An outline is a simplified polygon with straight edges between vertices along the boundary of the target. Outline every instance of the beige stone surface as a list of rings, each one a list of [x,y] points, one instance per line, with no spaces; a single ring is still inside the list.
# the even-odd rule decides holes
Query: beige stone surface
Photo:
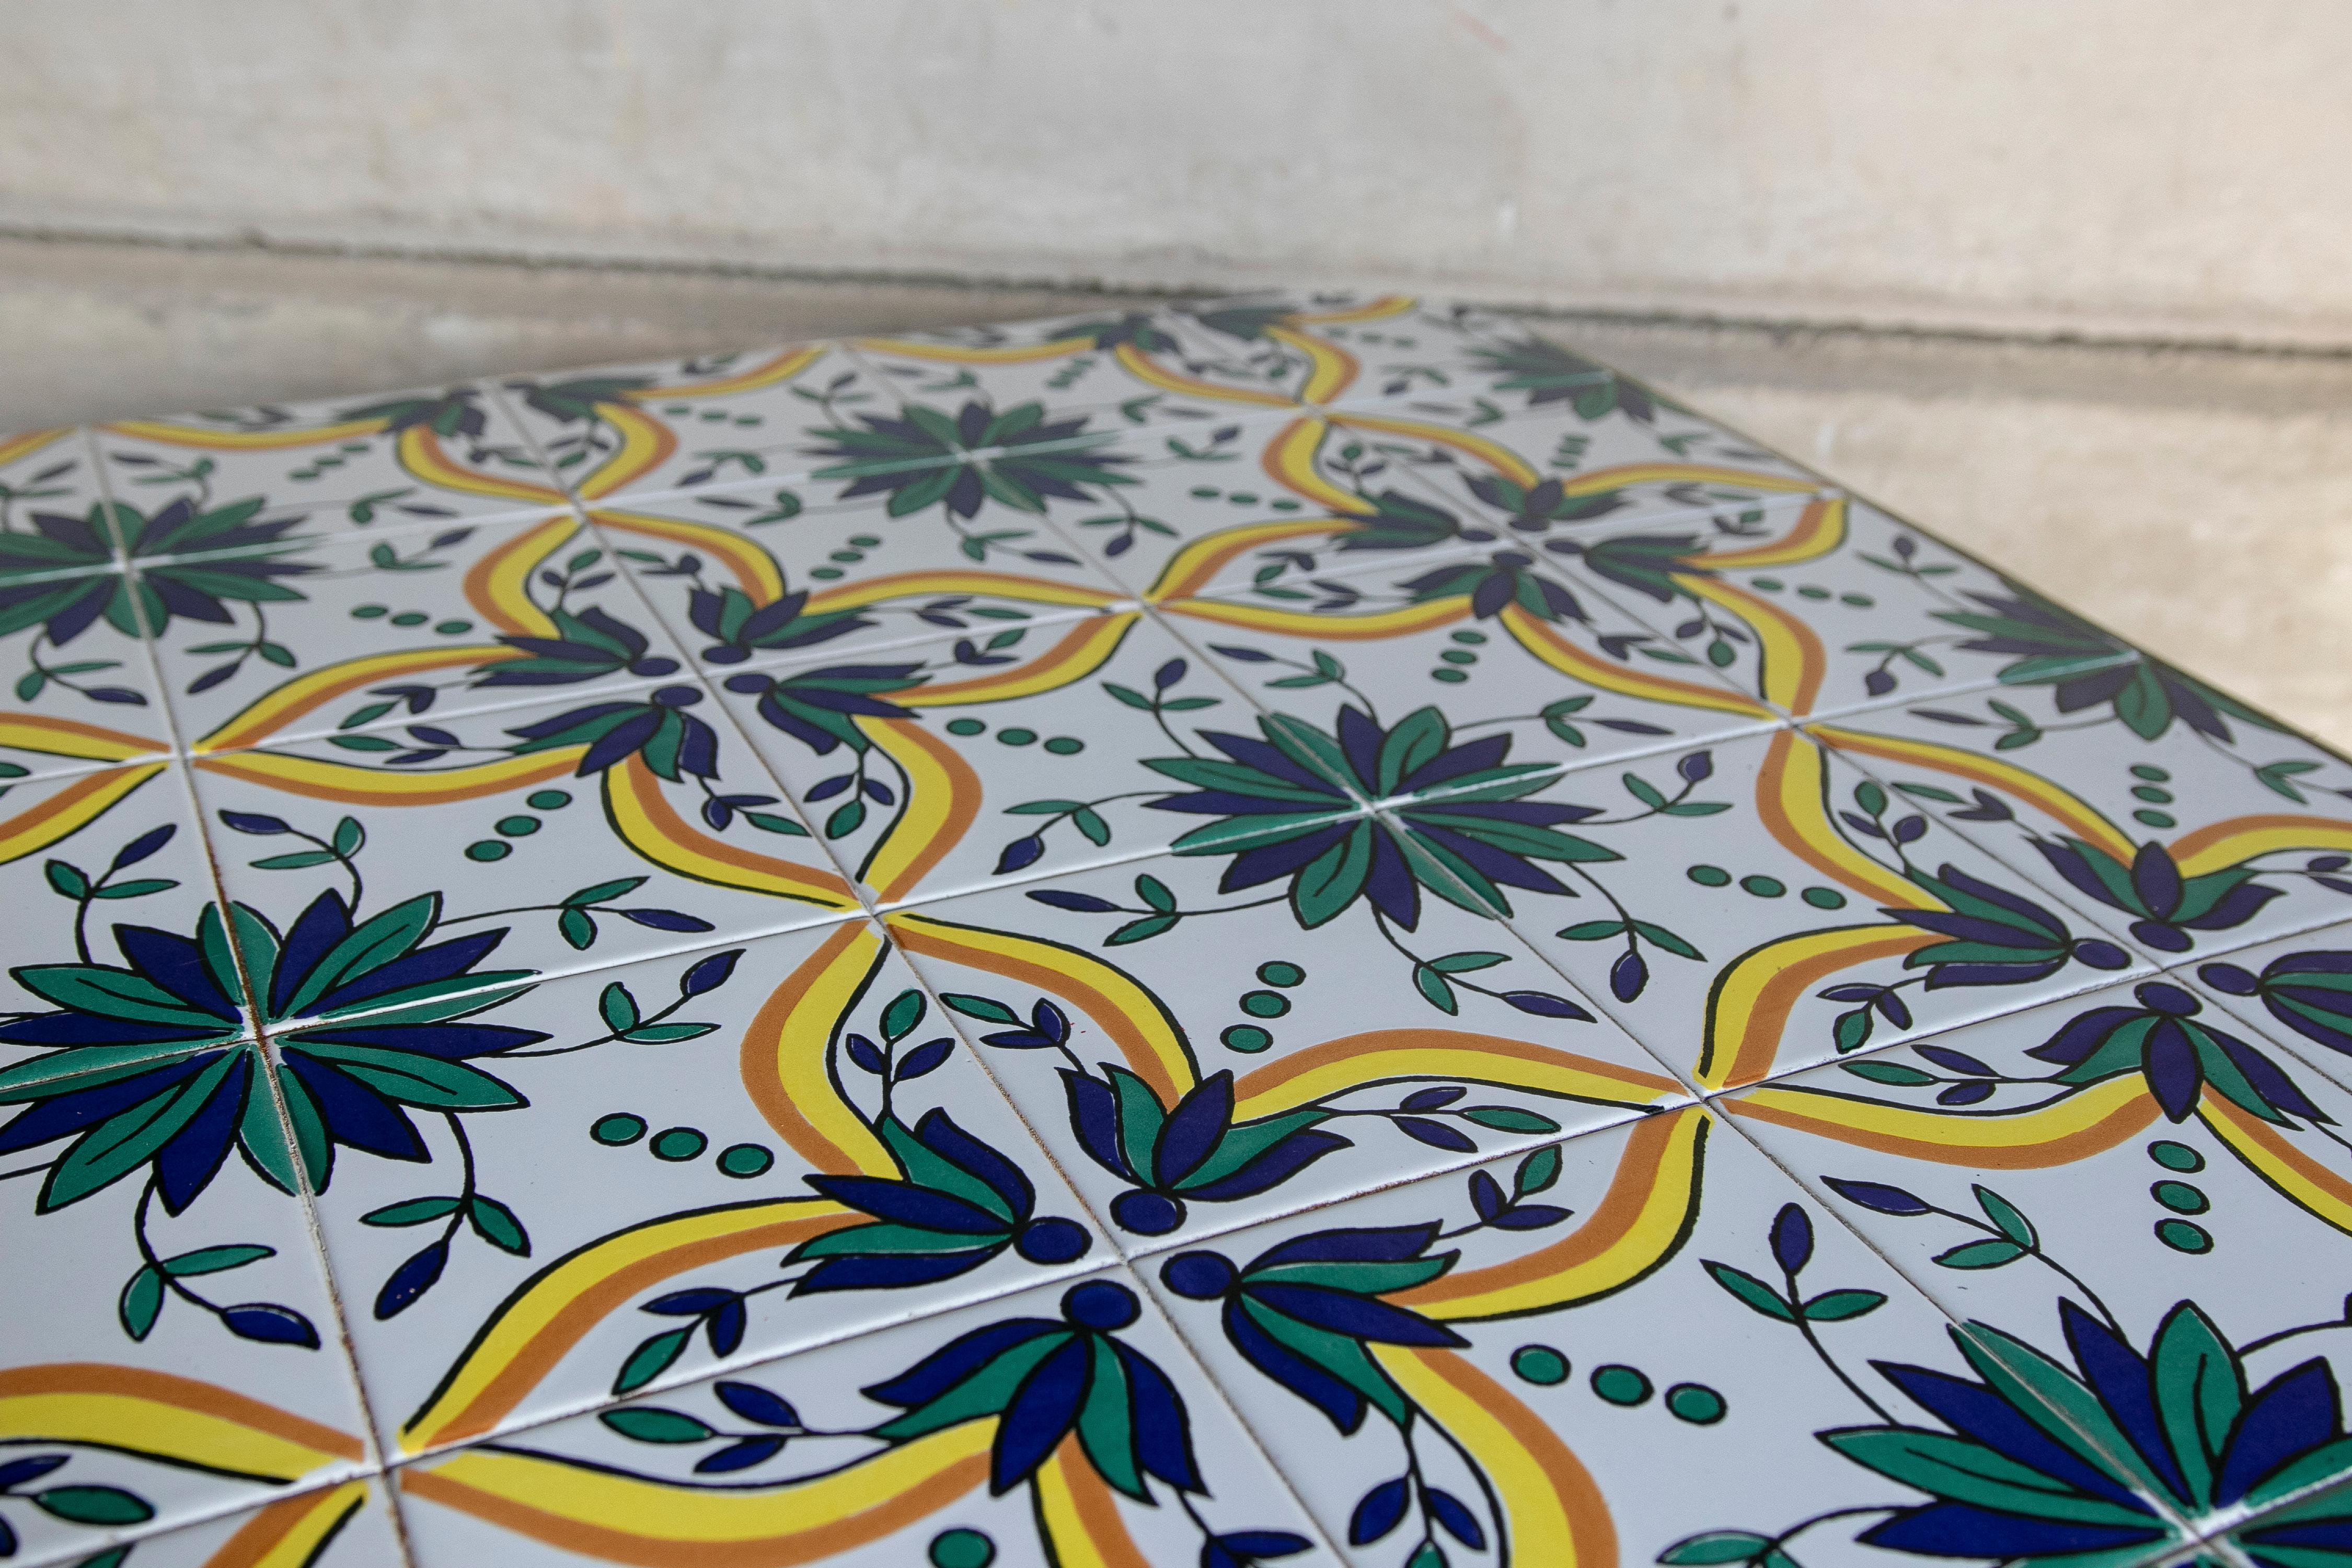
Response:
[[[1995,323],[2352,342],[2352,12],[2338,0],[12,0],[0,61],[0,224],[785,265],[1202,286],[1297,278],[1423,285],[1532,303],[1658,305],[1787,318]]]
[[[2065,600],[2132,638],[2343,746],[2352,740],[2352,359],[1995,343],[1865,333],[1713,330],[1566,319],[1537,325],[1659,384]],[[0,244],[0,429],[233,403],[393,389],[461,375],[566,366],[826,334],[1002,319],[1102,304],[1101,296],[1038,290],[808,283],[706,275],[289,258],[148,247]]]

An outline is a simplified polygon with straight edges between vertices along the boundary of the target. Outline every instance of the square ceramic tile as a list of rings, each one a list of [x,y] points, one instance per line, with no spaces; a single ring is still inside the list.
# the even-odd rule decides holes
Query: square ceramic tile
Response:
[[[1103,860],[1159,852],[1203,824],[1201,813],[1233,816],[1199,785],[1229,790],[1243,777],[1259,780],[1266,797],[1235,804],[1246,820],[1219,832],[1267,842],[1293,826],[1351,809],[1354,803],[1265,739],[1247,700],[1150,618],[1131,611],[884,650],[865,662],[754,668],[724,678],[722,700],[845,869],[880,904],[958,892],[1011,877],[1034,878]]]
[[[2352,1117],[2352,1095],[2169,978],[2114,988],[1904,1045],[1717,1102],[1953,1315],[2039,1350],[2033,1378],[2061,1390],[2112,1447],[2136,1447],[2142,1476],[2187,1514],[2210,1517],[2278,1498],[2287,1470],[2305,1487],[2352,1469],[2337,1405],[2337,1363],[2348,1349],[2343,1285],[2352,1254],[2352,1165],[2339,1124]],[[2216,1403],[2192,1408],[2192,1388]]]
[[[699,1561],[1031,1568],[1076,1563],[1334,1564],[1295,1500],[1134,1278],[1116,1270],[888,1330],[850,1345],[816,1350],[423,1463],[402,1473],[406,1515],[421,1568],[493,1561],[529,1565]]]
[[[173,617],[157,637],[160,669],[186,745],[193,751],[230,750],[414,720],[433,723],[472,711],[523,704],[565,690],[583,700],[651,683],[683,668],[683,657],[595,534],[568,509],[524,521],[459,525],[392,538],[327,537],[269,552],[146,566],[134,576]]]
[[[119,1557],[102,1552],[65,1559],[85,1568],[114,1568],[118,1563],[135,1563],[138,1568],[233,1568],[246,1564],[300,1563],[306,1568],[400,1568],[408,1562],[400,1542],[387,1481],[381,1478],[331,1483],[295,1492],[266,1505],[160,1533],[126,1535],[116,1548]]]
[[[1359,817],[1303,832],[1291,842],[1227,856],[1167,858],[1050,879],[1045,885],[925,903],[886,920],[1059,1163],[1130,1250],[1159,1247],[1578,1129],[1633,1118],[1687,1097],[1658,1062],[1578,997],[1494,919],[1417,889],[1375,819]]]
[[[444,931],[470,939],[499,931],[497,965],[552,972],[614,963],[729,939],[831,921],[859,911],[859,903],[740,733],[698,685],[670,684],[570,700],[289,742],[268,749],[205,754],[194,763],[196,790],[227,897],[282,934],[308,914],[353,926],[382,918],[414,942]]]
[[[1799,718],[1825,716],[1894,701],[1916,701],[1990,685],[2031,658],[2028,673],[2045,680],[2071,679],[2128,661],[2131,650],[2090,627],[2064,634],[2074,647],[2025,652],[2027,646],[2057,640],[2037,596],[1876,509],[1834,494],[1811,500],[1780,500],[1758,508],[1656,521],[1638,531],[1615,530],[1595,539],[1544,538],[1541,547],[1564,556],[1558,568],[1571,581],[1610,592],[1672,646],[1722,670],[1745,690]]]
[[[164,418],[122,420],[93,426],[91,434],[122,543],[138,552],[187,554],[243,546],[257,534],[402,531],[536,510],[565,499],[520,429],[484,385],[464,384],[294,405],[205,411]]]
[[[813,343],[694,356],[683,361],[586,368],[504,380],[499,393],[566,488],[584,502],[619,504],[635,497],[731,485],[792,483],[841,458],[824,450],[835,432],[865,429],[862,416],[887,416],[889,398],[866,366],[835,344]]]
[[[855,922],[537,984],[521,976],[455,1013],[425,986],[388,991],[273,1031],[274,1050],[290,1065],[297,1125],[313,1127],[320,1223],[386,1447],[412,1452],[468,1439],[1036,1283],[1108,1250],[968,1047],[874,927]]]
[[[791,491],[711,491],[591,513],[604,536],[683,643],[714,668],[757,662],[854,659],[865,650],[938,638],[945,632],[963,632],[981,641],[1009,628],[1096,614],[1129,597],[1118,583],[1087,563],[1042,519],[986,500],[969,520],[944,507],[894,516],[881,498],[782,505]]]
[[[1459,1173],[1424,1180],[1234,1235],[1152,1265],[1147,1274],[1170,1311],[1329,1535],[1367,1568],[1434,1560],[1539,1562],[1669,1562],[1781,1549],[1801,1563],[1893,1562],[1910,1552],[2019,1555],[2044,1530],[2051,1490],[2114,1529],[2105,1543],[2159,1552],[2187,1532],[2131,1489],[2094,1475],[2068,1450],[2082,1441],[2053,1409],[2014,1388],[1999,1421],[1950,1323],[1816,1201],[1704,1110],[1683,1110]],[[1996,1468],[2011,1489],[2000,1493],[1976,1479]]]
[[[2352,916],[2352,880],[2337,876],[2352,848],[2352,764],[2212,688],[2150,658],[2096,669],[2044,672],[2029,654],[2000,689],[1916,706],[1887,707],[1816,731],[1823,740],[2013,865],[2046,889],[2090,904],[2164,963],[2223,952]]]
[[[1899,1037],[2030,1005],[2148,968],[2073,893],[2046,891],[1797,731],[1730,740],[1625,770],[1600,766],[1570,773],[1509,805],[1516,814],[1494,827],[1461,821],[1464,809],[1444,799],[1397,814],[1453,875],[1475,877],[1482,897],[1511,905],[1513,927],[1654,1051],[1706,1088],[1737,1087]]]

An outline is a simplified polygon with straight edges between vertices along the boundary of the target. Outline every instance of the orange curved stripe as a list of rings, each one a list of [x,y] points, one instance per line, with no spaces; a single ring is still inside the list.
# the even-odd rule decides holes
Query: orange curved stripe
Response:
[[[2049,1168],[2087,1159],[2136,1137],[2156,1120],[2160,1111],[2141,1079],[2112,1079],[2051,1106],[2022,1112],[1964,1112],[1901,1106],[1803,1086],[1780,1085],[1757,1089],[1713,1103],[1737,1116],[1907,1159],[1972,1168],[2012,1170]]]
[[[1995,757],[1937,742],[1897,738],[1827,724],[1814,724],[1807,730],[1837,750],[1853,752],[1905,764],[1922,766],[1965,778],[2016,798],[2061,824],[2070,834],[2123,863],[2131,862],[2136,846],[2096,809],[2057,784]]]
[[[1165,369],[1131,343],[1120,343],[1112,351],[1117,362],[1135,379],[1170,393],[1207,400],[1281,408],[1297,407],[1296,399],[1255,388],[1231,386]]]
[[[185,426],[161,420],[135,419],[107,423],[99,426],[100,430],[152,443],[209,450],[279,450],[380,433],[389,422],[387,417],[378,416],[299,429],[275,429],[268,431],[228,431]]]
[[[1757,784],[1758,815],[1774,839],[1817,871],[1875,903],[1903,908],[1931,908],[1935,903],[1920,888],[1851,846],[1832,824],[1827,797],[1830,773],[1818,746],[1784,729],[1772,737]]]
[[[469,668],[514,655],[513,649],[492,644],[429,647],[362,657],[289,679],[249,703],[247,707],[190,745],[194,752],[230,751],[264,743],[295,720],[360,689],[416,673],[456,668]]]
[[[1291,313],[1287,319],[1292,322],[1322,325],[1349,324],[1385,319],[1410,312],[1418,303],[1418,297],[1400,294],[1386,294],[1376,297],[1361,305],[1331,310],[1303,310]]]
[[[859,907],[850,887],[837,873],[747,849],[719,839],[683,818],[661,790],[660,780],[640,754],[635,754],[603,772],[606,817],[624,842],[645,859],[671,872],[721,888],[768,895],[841,911]],[[564,748],[557,755],[575,756],[575,748]]]
[[[2352,847],[2352,822],[2305,815],[2283,814],[2242,816],[2210,824],[2180,836],[2171,846],[2173,858],[2182,875],[2194,876],[2224,869],[2263,854],[2289,850],[2342,851]]]
[[[704,1527],[698,1504],[706,1498],[729,1504],[758,1495],[731,1489],[713,1492],[663,1485],[672,1495],[624,1527],[533,1504],[491,1488],[524,1490],[529,1470],[564,1462],[535,1454],[496,1449],[469,1450],[440,1467],[410,1467],[402,1472],[402,1490],[572,1553],[583,1561],[631,1564],[637,1568],[792,1568],[833,1559],[907,1528],[986,1484],[990,1464],[984,1441],[977,1451],[965,1453],[896,1489],[877,1486],[872,1505],[847,1515],[742,1537]],[[898,1450],[885,1450],[876,1458],[884,1461],[926,1445],[969,1448],[972,1438],[962,1427],[951,1427]],[[820,1477],[785,1486],[807,1486],[831,1478]]]
[[[1308,416],[1294,420],[1263,445],[1259,464],[1271,479],[1318,505],[1338,514],[1367,515],[1375,509],[1365,499],[1324,479],[1315,463],[1322,443],[1333,426],[1325,418]]]
[[[1071,624],[1050,648],[1025,662],[961,681],[934,682],[891,695],[895,702],[911,709],[1013,700],[1062,688],[1092,674],[1116,652],[1119,643],[1140,616],[1129,610],[1087,617]]]
[[[1144,596],[1150,602],[1189,595],[1208,585],[1218,573],[1235,557],[1266,544],[1292,539],[1347,531],[1360,525],[1354,518],[1336,516],[1263,522],[1222,529],[1187,543],[1171,555]]]
[[[62,426],[24,431],[0,438],[0,467],[13,463],[70,434],[73,427]]]
[[[415,773],[389,773],[329,760],[286,753],[254,752],[215,753],[192,758],[195,767],[311,798],[354,805],[426,805],[477,799],[570,775],[586,747],[576,746],[470,766]]]
[[[861,874],[874,889],[878,901],[887,902],[908,897],[919,889],[923,879],[960,844],[978,815],[983,788],[975,771],[946,740],[913,721],[887,720],[869,722],[876,744],[897,762],[907,773],[908,798],[905,811],[892,825],[886,839],[874,847]]]
[[[772,556],[762,547],[723,526],[598,507],[589,512],[591,521],[604,527],[685,545],[714,556],[749,596],[764,605],[781,596],[784,589],[784,576]]]
[[[161,762],[133,767],[111,769],[78,777],[46,795],[29,808],[0,819],[0,864],[14,861],[56,844],[93,821],[161,772],[168,765]]]
[[[660,467],[677,449],[677,440],[666,423],[635,407],[607,403],[598,409],[604,423],[621,437],[621,446],[576,484],[577,493],[583,501],[591,501],[614,493]]]
[[[1713,484],[1785,494],[1817,490],[1816,481],[1738,468],[1681,463],[1646,462],[1620,465],[1589,471],[1563,481],[1563,491],[1570,496],[1582,496],[1643,484]]]
[[[1520,605],[1507,605],[1498,616],[1503,626],[1526,650],[1546,665],[1585,684],[1625,695],[1676,705],[1738,714],[1761,720],[1777,717],[1769,707],[1727,687],[1658,675],[1594,657]]]
[[[1381,1365],[1484,1469],[1502,1508],[1504,1539],[1496,1543],[1497,1563],[1517,1568],[1617,1568],[1618,1543],[1606,1499],[1595,1479],[1551,1426],[1516,1395],[1456,1351],[1382,1346],[1373,1352]]]
[[[1328,416],[1332,423],[1342,427],[1389,434],[1436,446],[1448,447],[1476,458],[1516,484],[1529,488],[1540,481],[1543,476],[1516,453],[1498,443],[1472,431],[1415,420],[1398,419],[1356,412],[1333,412]]]
[[[1119,593],[1010,573],[931,570],[883,574],[824,589],[812,595],[808,605],[811,612],[865,607],[871,605],[921,595],[968,594],[1023,602],[1099,609],[1127,598]]]
[[[1710,552],[1704,556],[1704,564],[1717,572],[1786,566],[1811,561],[1838,549],[1845,540],[1848,503],[1843,496],[1817,497],[1802,511],[1796,525],[1779,540],[1741,549]]]
[[[1173,615],[1273,634],[1335,641],[1381,640],[1436,628],[1465,618],[1470,615],[1468,595],[1457,595],[1358,615],[1336,616],[1229,600],[1193,598],[1162,603],[1160,607]]]
[[[772,993],[745,1030],[739,1049],[739,1072],[749,1099],[770,1127],[818,1173],[894,1176],[897,1169],[870,1127],[842,1104],[826,1063],[830,1043],[850,998],[862,990],[887,955],[879,938],[864,921],[841,925]],[[814,1004],[814,1016],[802,1016]]]
[[[156,753],[167,748],[166,742],[72,720],[19,712],[0,714],[0,747],[83,760],[113,763]]]
[[[366,1503],[369,1489],[366,1481],[352,1481],[337,1487],[279,1500],[260,1509],[206,1560],[204,1568],[307,1568],[319,1560],[317,1554],[354,1511]]]
[[[633,404],[725,395],[757,390],[793,377],[826,353],[824,344],[795,346],[780,351],[771,360],[732,375],[704,382],[634,389],[621,393],[619,396]]]
[[[796,1213],[698,1235],[639,1253],[614,1266],[600,1269],[543,1307],[541,1287],[574,1268],[583,1255],[627,1244],[631,1229],[604,1237],[548,1265],[499,1305],[420,1410],[404,1427],[403,1447],[410,1452],[483,1436],[502,1424],[592,1330],[622,1310],[645,1291],[676,1276],[751,1253],[787,1251],[808,1239],[866,1220],[866,1216],[811,1197],[733,1206],[757,1209],[809,1206],[816,1212]],[[503,1361],[446,1411],[440,1405],[486,1346],[501,1338],[502,1320],[519,1307],[539,1308],[528,1335],[516,1336]],[[632,1230],[652,1229],[724,1214],[723,1210],[661,1216]]]
[[[1655,1200],[1670,1162],[1689,1161],[1696,1211],[1696,1172],[1702,1158],[1708,1121],[1704,1110],[1687,1109],[1654,1114],[1632,1127],[1607,1190],[1578,1226],[1548,1245],[1486,1267],[1456,1269],[1422,1286],[1393,1294],[1386,1299],[1449,1321],[1470,1321],[1487,1315],[1487,1303],[1556,1279],[1599,1272],[1598,1289],[1570,1300],[1591,1300],[1633,1284],[1670,1257],[1689,1227],[1693,1215],[1682,1215],[1670,1244],[1661,1247],[1636,1245],[1643,1233],[1659,1226]],[[1632,1245],[1639,1257],[1629,1266],[1610,1268],[1610,1256]]]
[[[555,507],[565,506],[567,498],[552,486],[490,475],[458,464],[443,450],[439,437],[429,426],[419,425],[402,430],[397,437],[396,449],[402,467],[412,475],[441,488],[465,494]]]
[[[332,1457],[356,1462],[365,1458],[365,1447],[358,1437],[219,1385],[172,1373],[106,1363],[64,1363],[0,1369],[0,1400],[34,1400],[58,1396],[131,1401],[186,1411],[244,1427],[323,1458]],[[40,1437],[39,1432],[10,1432],[6,1436]],[[201,1462],[200,1454],[178,1457]]]
[[[1299,396],[1311,405],[1325,405],[1344,393],[1356,378],[1359,370],[1355,357],[1335,344],[1286,326],[1275,325],[1265,329],[1265,336],[1289,347],[1307,360],[1307,370],[1300,384]]]
[[[1126,1527],[1112,1492],[1087,1458],[1076,1433],[1065,1437],[1054,1455],[1040,1468],[1033,1483],[1036,1511],[1053,1568],[1153,1568]]]
[[[1084,334],[1026,345],[974,346],[910,339],[868,338],[852,340],[852,347],[872,353],[946,363],[989,364],[1028,363],[1064,357],[1094,349],[1094,339]]]
[[[1943,938],[1924,930],[1887,926],[1833,929],[1775,939],[1738,957],[1718,975],[1709,994],[1702,1052],[1693,1076],[1704,1086],[1713,1089],[1757,1082],[1771,1074],[1790,1014],[1819,982],[1843,970],[1876,960],[1903,956]]]
[[[2197,1114],[2255,1174],[2309,1214],[2341,1231],[2352,1231],[2352,1183],[2287,1141],[2284,1129],[2264,1121],[2229,1101],[2208,1085],[2201,1098]]]
[[[502,632],[512,635],[549,637],[556,632],[553,621],[528,595],[528,582],[541,562],[580,529],[577,519],[568,512],[553,516],[504,539],[466,571],[462,588],[468,605]]]
[[[1536,1043],[1442,1028],[1412,1027],[1365,1031],[1302,1048],[1244,1074],[1234,1085],[1235,1120],[1254,1120],[1363,1082],[1423,1076],[1490,1081],[1544,1092],[1549,1079],[1591,1090],[1613,1089],[1621,1103],[1640,1104],[1683,1093],[1682,1086],[1671,1078]]]
[[[1756,634],[1759,648],[1758,686],[1762,696],[1800,718],[1812,710],[1827,669],[1826,655],[1818,635],[1803,620],[1780,606],[1720,579],[1675,573],[1674,581],[1692,595],[1731,610]]]
[[[1128,1010],[1129,998],[1117,997],[1078,972],[1081,967],[1101,969],[1118,982],[1128,979],[1119,971],[1084,953],[1070,952],[1070,967],[1057,967],[1006,949],[996,932],[955,925],[908,912],[895,912],[881,917],[893,937],[904,950],[1015,981],[1057,995],[1086,1015],[1118,1049],[1124,1065],[1144,1080],[1165,1106],[1172,1107],[1193,1084],[1193,1076],[1177,1054],[1188,1049],[1180,1028],[1167,1016],[1154,1021],[1173,1034],[1170,1049],[1164,1052]],[[1015,939],[1022,946],[1054,947],[1039,939]],[[1148,1003],[1150,993],[1133,987]]]

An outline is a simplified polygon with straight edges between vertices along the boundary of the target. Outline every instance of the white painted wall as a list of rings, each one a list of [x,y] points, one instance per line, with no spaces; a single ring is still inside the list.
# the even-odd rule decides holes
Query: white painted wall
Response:
[[[0,226],[164,235],[256,234],[292,240],[1191,285],[1272,278],[1439,284],[1502,300],[2352,343],[2352,6],[2332,0],[13,0],[0,24]]]

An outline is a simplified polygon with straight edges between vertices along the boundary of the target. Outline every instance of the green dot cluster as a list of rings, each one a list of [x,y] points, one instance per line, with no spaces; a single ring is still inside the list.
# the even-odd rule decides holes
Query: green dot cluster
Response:
[[[861,563],[866,559],[866,552],[879,546],[883,541],[877,536],[862,533],[848,537],[845,546],[829,552],[827,559],[830,563],[809,568],[808,575],[814,579],[824,581],[834,581],[845,576],[845,567]]]
[[[1800,584],[1794,590],[1797,595],[1809,601],[1826,602],[1832,599],[1849,607],[1864,609],[1874,607],[1876,602],[1872,596],[1859,592],[1841,591],[1814,584]],[[1759,577],[1749,580],[1749,586],[1761,592],[1777,593],[1786,590],[1787,586],[1781,580],[1770,577]]]
[[[1307,978],[1304,967],[1287,961],[1271,961],[1257,967],[1256,978],[1271,989],[1255,989],[1242,994],[1237,1005],[1244,1013],[1255,1019],[1275,1019],[1285,1016],[1292,1009],[1291,1000],[1280,992],[1297,986]],[[1223,1030],[1219,1038],[1227,1048],[1244,1054],[1256,1054],[1272,1047],[1273,1034],[1256,1024],[1235,1024]]]
[[[2132,787],[2130,793],[2133,797],[2146,804],[2132,812],[2133,818],[2143,825],[2157,828],[2170,828],[2177,826],[2177,818],[2171,814],[2155,807],[2173,804],[2176,796],[2163,786],[2172,777],[2166,769],[2151,764],[2134,764],[2129,770],[2132,775],[2142,782]]]
[[[495,863],[507,858],[513,850],[509,840],[529,837],[538,832],[542,825],[538,816],[513,814],[499,818],[492,826],[499,837],[479,839],[466,846],[463,852],[468,859],[481,863]],[[562,809],[571,804],[573,797],[566,791],[550,788],[532,792],[524,802],[536,812],[545,813]]]
[[[1479,655],[1473,650],[1487,641],[1486,635],[1468,628],[1450,633],[1449,639],[1454,646],[1443,650],[1437,655],[1441,665],[1429,672],[1433,679],[1448,684],[1458,684],[1467,679],[1467,668],[1477,663]]]
[[[698,1159],[709,1147],[709,1138],[698,1129],[678,1125],[653,1134],[646,1147],[655,1159],[679,1164]],[[762,1144],[745,1142],[731,1145],[721,1151],[715,1163],[723,1174],[739,1179],[751,1179],[766,1173],[774,1164],[773,1152]],[[630,1112],[612,1112],[598,1119],[590,1127],[590,1135],[595,1142],[610,1147],[627,1147],[646,1140],[649,1125],[644,1118]]]
[[[369,620],[388,618],[388,624],[404,628],[410,628],[425,625],[433,619],[427,613],[415,610],[394,612],[389,605],[370,603],[357,605],[350,612],[353,619]],[[435,634],[449,637],[460,636],[474,630],[474,622],[462,618],[448,618],[431,624]]]
[[[1007,726],[997,731],[995,736],[1000,743],[1015,748],[1026,747],[1039,742],[1040,737],[1034,730],[1020,726]],[[1076,755],[1085,750],[1085,741],[1072,736],[1051,736],[1044,739],[1042,748],[1045,752],[1060,756]],[[961,717],[948,721],[944,728],[950,733],[965,739],[988,733],[987,722],[976,718]]]
[[[1589,1381],[1592,1393],[1606,1403],[1622,1408],[1641,1407],[1654,1396],[1656,1388],[1651,1378],[1638,1368],[1620,1363],[1607,1363],[1593,1369]],[[1727,1404],[1718,1391],[1699,1383],[1677,1383],[1667,1389],[1664,1403],[1669,1413],[1676,1418],[1694,1425],[1712,1425],[1725,1418]],[[1569,1357],[1549,1344],[1531,1343],[1515,1350],[1509,1363],[1514,1373],[1527,1383],[1544,1388],[1565,1383],[1572,1370]]]
[[[2210,1200],[2201,1188],[2176,1177],[2198,1173],[2205,1168],[2206,1159],[2198,1150],[2176,1141],[2160,1139],[2148,1144],[2146,1151],[2152,1162],[2176,1176],[2154,1182],[2149,1190],[2152,1200],[2173,1215],[2201,1215],[2210,1209]],[[2215,1244],[2212,1236],[2206,1228],[2186,1218],[2166,1217],[2154,1224],[2154,1234],[2161,1244],[2189,1256],[2209,1253]]]
[[[1788,893],[1787,885],[1776,878],[1761,874],[1752,874],[1738,879],[1739,889],[1752,896],[1766,899],[1777,899]],[[1817,909],[1834,910],[1845,907],[1847,897],[1837,889],[1824,886],[1811,886],[1801,889],[1800,896],[1803,902]],[[1704,887],[1719,888],[1730,885],[1734,879],[1730,872],[1710,864],[1698,864],[1688,868],[1685,874],[1691,881]]]
[[[1247,507],[1260,504],[1261,499],[1255,492],[1242,490],[1228,491],[1214,486],[1202,485],[1191,487],[1188,493],[1195,500],[1223,500],[1233,505]],[[1302,502],[1286,498],[1277,498],[1265,503],[1271,510],[1282,512],[1293,512],[1302,510]]]

